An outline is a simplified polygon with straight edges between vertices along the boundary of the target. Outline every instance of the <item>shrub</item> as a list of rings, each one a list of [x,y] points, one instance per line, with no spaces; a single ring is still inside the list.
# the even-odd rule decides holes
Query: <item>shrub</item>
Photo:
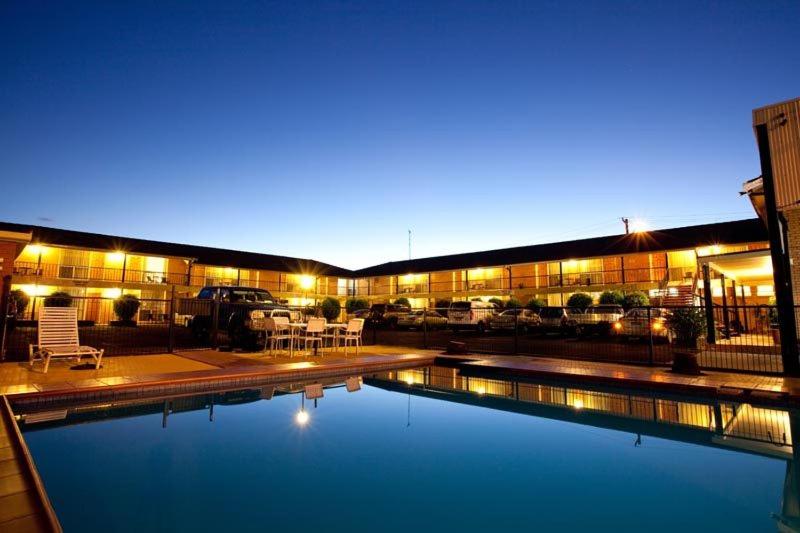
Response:
[[[522,306],[521,302],[517,299],[512,297],[507,301],[505,303],[505,307],[508,309],[512,309],[521,308]]]
[[[369,303],[366,299],[360,298],[350,298],[346,300],[345,305],[346,312],[349,314],[355,313],[356,311],[370,308]]]
[[[15,304],[16,310],[15,316],[19,316],[24,314],[24,312],[28,305],[30,300],[28,296],[23,290],[16,289],[9,292],[9,300]]]
[[[441,311],[445,311],[449,308],[451,301],[446,299],[437,299],[435,302],[435,307],[436,309]]]
[[[606,305],[624,305],[625,296],[621,291],[609,290],[610,291],[605,291],[599,296],[598,303]]]
[[[341,305],[339,301],[335,298],[331,297],[327,297],[322,301],[321,306],[321,311],[323,316],[329,321],[334,321],[340,317],[341,311]]]
[[[471,301],[482,301],[481,298],[477,297],[473,298],[472,297]]]
[[[650,302],[648,297],[645,293],[641,292],[633,292],[625,295],[623,302],[624,309],[630,309],[635,307],[639,307],[648,306]]]
[[[503,309],[505,306],[505,302],[501,299],[497,297],[492,297],[494,298],[489,299],[489,303],[493,304],[500,309]]]
[[[44,307],[72,307],[73,297],[69,293],[62,291],[56,291],[45,298],[44,303]]]
[[[585,309],[592,305],[593,299],[590,294],[578,292],[571,295],[567,302],[567,306],[581,309]]]
[[[115,313],[120,320],[124,322],[131,322],[140,308],[141,303],[138,297],[132,294],[124,294],[114,300],[113,307]]]
[[[409,299],[404,297],[403,297],[396,299],[394,302],[395,305],[402,305],[410,308],[411,307]]]
[[[544,299],[533,297],[526,303],[525,307],[530,310],[537,312],[541,310],[542,307],[547,307],[547,303]]]
[[[674,334],[678,343],[685,346],[695,346],[698,338],[705,332],[706,326],[706,320],[704,312],[701,308],[694,307],[688,308],[677,308],[672,311],[667,318],[667,324]]]

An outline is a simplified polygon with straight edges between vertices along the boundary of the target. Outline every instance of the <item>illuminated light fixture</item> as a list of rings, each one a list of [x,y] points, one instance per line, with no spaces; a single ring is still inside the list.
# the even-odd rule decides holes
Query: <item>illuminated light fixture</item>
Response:
[[[481,386],[476,390],[477,394],[482,395],[483,395],[487,392],[486,391],[485,387]]]
[[[655,331],[660,331],[664,329],[664,327],[663,323],[659,322],[654,322],[652,325],[652,330]]]
[[[646,220],[640,219],[635,219],[630,222],[630,231],[633,233],[640,233],[649,231],[650,227]]]
[[[43,296],[47,295],[51,292],[51,288],[47,286],[31,285],[22,285],[18,287],[27,295],[32,297],[39,296]]]
[[[407,385],[409,385],[409,386],[414,384],[414,381],[412,377],[410,376],[404,380]]]
[[[299,281],[300,287],[305,290],[309,289],[314,286],[315,281],[315,277],[308,275],[301,275]]]
[[[37,244],[31,244],[26,247],[27,251],[34,255],[38,255],[42,252],[43,248],[41,245]]]
[[[302,409],[296,413],[295,417],[295,421],[297,425],[302,427],[308,424],[310,418],[309,413]]]
[[[567,261],[566,260],[565,265],[571,267],[575,267],[578,265],[578,261],[574,259],[571,259]]]
[[[115,299],[120,297],[123,291],[119,288],[107,288],[102,290],[102,297],[107,298],[113,298]]]
[[[619,331],[623,329],[623,327],[622,323],[618,322],[615,322],[613,326],[615,330]]]
[[[582,409],[584,406],[582,399],[578,398],[576,399],[575,399],[573,403],[573,407],[578,410]]]
[[[106,254],[106,257],[109,262],[117,263],[121,263],[124,259],[125,255],[123,252],[117,251],[115,252],[110,252]]]

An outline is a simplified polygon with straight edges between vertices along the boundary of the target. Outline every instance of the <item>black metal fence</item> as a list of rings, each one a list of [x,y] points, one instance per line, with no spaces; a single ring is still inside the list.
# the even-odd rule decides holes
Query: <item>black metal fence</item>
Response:
[[[364,344],[394,345],[412,348],[446,350],[459,342],[467,352],[507,355],[522,355],[660,366],[670,366],[678,346],[664,316],[678,308],[643,307],[627,311],[626,317],[576,328],[566,322],[547,325],[533,321],[523,314],[502,317],[488,310],[482,320],[466,324],[455,324],[448,317],[449,309],[417,309],[416,322],[408,317],[368,317],[363,335]],[[263,343],[263,329],[251,337],[235,338],[242,329],[259,330],[249,323],[251,305],[218,303],[188,298],[141,299],[139,308],[132,320],[125,322],[115,315],[113,297],[74,297],[67,303],[79,309],[80,343],[105,349],[107,355],[162,353],[182,349],[237,345],[251,348]],[[711,327],[705,329],[698,356],[702,368],[773,374],[780,374],[783,370],[776,309],[770,306],[714,306]],[[30,344],[36,344],[38,310],[45,304],[44,297],[32,298],[24,312],[5,322],[3,352],[5,360],[26,360]],[[297,322],[322,311],[318,308],[290,308],[291,320]],[[708,316],[702,306],[692,308]],[[349,317],[343,313],[334,320],[345,320]]]
[[[665,308],[643,307],[629,310],[623,319],[574,327],[567,318],[563,323],[540,324],[528,321],[519,313],[503,321],[494,313],[473,320],[471,324],[454,325],[447,320],[448,309],[416,310],[423,315],[415,325],[393,320],[368,321],[365,341],[376,344],[443,350],[463,347],[467,352],[509,355],[524,355],[634,364],[667,366],[672,364],[675,351],[682,349],[666,319],[671,312],[680,309],[692,309],[707,317],[702,305]],[[775,307],[769,306],[728,306],[724,308],[714,306],[713,321],[707,321],[699,343],[698,362],[702,368],[773,374],[783,373]]]

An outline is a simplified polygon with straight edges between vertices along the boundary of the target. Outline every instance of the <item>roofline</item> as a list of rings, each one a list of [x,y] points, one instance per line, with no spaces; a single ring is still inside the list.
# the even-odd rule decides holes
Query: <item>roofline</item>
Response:
[[[434,256],[408,260],[392,261],[358,269],[347,269],[312,259],[281,256],[243,250],[238,250],[152,240],[133,237],[118,236],[42,226],[5,222],[0,222],[0,231],[22,232],[26,230],[32,234],[34,243],[37,232],[51,232],[60,233],[67,237],[73,236],[88,239],[128,241],[129,244],[142,244],[160,247],[184,247],[216,254],[246,254],[254,258],[271,259],[280,262],[306,262],[315,267],[319,267],[332,273],[326,275],[355,278],[403,274],[409,273],[408,267],[420,262],[456,262],[462,258],[468,263],[469,258],[478,254],[488,256],[518,252],[530,249],[532,253],[538,248],[578,247],[582,244],[591,244],[595,247],[606,242],[615,243],[634,240],[637,234],[617,234],[566,241],[548,242],[530,245]],[[707,233],[716,229],[723,229],[727,226],[761,223],[758,218],[748,219],[671,228],[649,231],[642,235],[669,235],[677,232],[696,231],[701,233],[695,242],[684,247],[656,247],[645,250],[619,251],[611,253],[593,253],[581,257],[589,258],[626,255],[659,251],[686,249],[708,244],[700,241],[703,229]],[[460,269],[519,265],[547,261],[564,260],[566,256],[555,259],[531,259],[527,261],[501,262],[492,263],[489,259],[478,265],[465,265],[461,267],[447,267],[439,269],[423,269],[424,272],[438,272]],[[203,262],[196,257],[181,254],[177,249],[175,254],[157,254],[163,256],[194,260],[203,265],[214,266],[226,266],[222,264]],[[258,269],[257,267],[237,266],[243,269]],[[71,245],[55,243],[55,246],[69,247]],[[96,248],[80,246],[84,248],[104,250],[109,248]],[[138,251],[132,248],[130,252],[134,254]]]

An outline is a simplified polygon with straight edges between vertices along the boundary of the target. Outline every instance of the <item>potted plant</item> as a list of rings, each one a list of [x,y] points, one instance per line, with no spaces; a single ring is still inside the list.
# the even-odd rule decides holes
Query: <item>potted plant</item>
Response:
[[[700,374],[697,356],[702,347],[702,336],[706,329],[706,319],[703,309],[698,307],[674,308],[667,318],[667,324],[674,336],[673,365],[672,372],[696,375]]]
[[[624,296],[622,304],[625,310],[629,310],[633,308],[640,307],[644,307],[650,305],[649,297],[645,293],[638,291],[629,293]]]
[[[780,345],[781,341],[779,319],[776,303],[776,299],[774,296],[769,298],[768,305],[769,305],[768,312],[769,326],[772,338],[775,345]]]
[[[113,305],[114,312],[119,319],[118,321],[111,321],[109,325],[122,326],[136,326],[136,322],[134,319],[140,307],[141,303],[138,297],[132,294],[124,294],[114,300]]]
[[[8,320],[8,331],[13,331],[16,327],[18,318],[22,316],[29,303],[29,298],[27,294],[21,290],[16,289],[9,292],[8,311],[9,315]]]
[[[584,310],[593,304],[593,299],[590,294],[579,292],[571,295],[566,303],[568,307],[578,308]]]
[[[348,298],[345,303],[345,309],[347,314],[352,314],[360,310],[369,309],[369,303],[366,299],[360,298]]]
[[[409,299],[404,297],[403,297],[396,299],[394,302],[395,305],[404,306],[409,308],[411,307]]]
[[[341,305],[339,301],[335,298],[331,297],[326,297],[321,304],[321,312],[323,316],[327,321],[332,322],[338,319],[341,313]]]
[[[490,303],[494,304],[497,308],[502,310],[505,306],[505,302],[501,299],[497,297],[493,297],[489,299],[489,303]]]
[[[623,305],[624,303],[625,297],[621,291],[613,290],[608,290],[601,293],[598,300],[599,304],[604,305]]]
[[[547,307],[547,303],[544,299],[533,297],[525,304],[525,308],[535,312],[535,313],[539,313],[542,308]]]
[[[506,300],[505,304],[506,309],[514,309],[521,308],[522,306],[521,302],[517,299],[513,297],[511,297],[507,302]]]
[[[62,291],[56,291],[45,298],[44,303],[44,307],[72,307],[73,297],[69,293]]]

